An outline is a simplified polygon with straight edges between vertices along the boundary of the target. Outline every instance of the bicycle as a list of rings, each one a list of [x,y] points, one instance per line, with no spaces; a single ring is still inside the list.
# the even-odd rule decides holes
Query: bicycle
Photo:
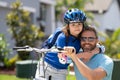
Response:
[[[13,50],[20,51],[25,51],[29,52],[34,51],[37,53],[39,53],[39,57],[42,61],[43,66],[42,64],[42,66],[44,71],[42,72],[44,73],[40,73],[40,62],[38,63],[39,65],[39,75],[42,74],[44,75],[42,76],[40,76],[40,80],[46,80],[45,75],[45,64],[43,59],[45,54],[45,53],[50,52],[55,52],[59,53],[63,50],[65,49],[57,48],[46,49],[42,48],[44,49],[33,48],[29,46],[25,46],[23,47],[14,47]],[[60,62],[64,64],[66,63],[66,60],[63,58],[62,58],[58,60],[60,61]],[[32,79],[33,77],[30,78],[33,80],[37,80],[36,79]],[[48,79],[51,80],[51,77]],[[41,58],[40,56],[41,54]]]

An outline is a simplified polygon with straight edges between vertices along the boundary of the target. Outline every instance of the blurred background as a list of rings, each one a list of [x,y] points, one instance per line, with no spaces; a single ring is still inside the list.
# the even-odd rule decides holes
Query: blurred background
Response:
[[[0,0],[0,68],[15,69],[15,67],[16,61],[31,60],[37,60],[39,59],[38,54],[31,52],[33,53],[23,52],[17,52],[12,50],[13,47],[18,46],[23,46],[28,45],[32,47],[40,48],[40,46],[45,39],[56,30],[57,27],[62,27],[65,25],[63,21],[63,16],[65,11],[72,8],[78,8],[82,10],[86,13],[87,17],[87,23],[90,25],[94,26],[97,30],[99,34],[100,43],[104,45],[106,49],[105,53],[109,56],[114,59],[120,59],[120,10],[120,0]]]

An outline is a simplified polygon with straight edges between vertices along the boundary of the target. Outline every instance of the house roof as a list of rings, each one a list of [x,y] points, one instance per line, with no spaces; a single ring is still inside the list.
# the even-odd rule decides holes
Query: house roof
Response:
[[[112,1],[113,0],[92,0],[94,1],[90,3],[90,2],[85,5],[85,10],[88,11],[94,12],[97,13],[102,13],[106,12],[110,5],[111,5]]]

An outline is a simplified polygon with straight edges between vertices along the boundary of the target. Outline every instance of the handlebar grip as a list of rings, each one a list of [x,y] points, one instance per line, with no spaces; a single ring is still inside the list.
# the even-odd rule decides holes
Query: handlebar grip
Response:
[[[62,48],[56,48],[61,51],[61,50],[65,50]]]
[[[58,48],[60,47],[56,48],[60,51],[65,50],[62,48]],[[75,52],[74,48],[72,51],[73,52]]]
[[[13,47],[13,50],[22,49],[30,48],[27,46],[24,47]]]

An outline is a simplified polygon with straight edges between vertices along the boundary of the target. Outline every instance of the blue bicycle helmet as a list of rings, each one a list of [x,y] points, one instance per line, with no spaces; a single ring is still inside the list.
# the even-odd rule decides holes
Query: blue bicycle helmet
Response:
[[[67,24],[74,22],[82,22],[82,24],[85,20],[86,22],[86,16],[84,12],[76,8],[72,9],[71,9],[65,12],[64,17],[64,22]]]

